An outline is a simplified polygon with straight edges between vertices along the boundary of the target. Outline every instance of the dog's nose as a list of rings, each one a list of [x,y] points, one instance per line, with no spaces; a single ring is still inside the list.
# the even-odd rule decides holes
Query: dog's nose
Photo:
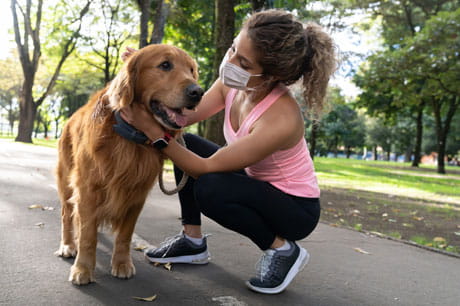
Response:
[[[189,85],[186,89],[186,94],[190,101],[194,103],[196,105],[201,99],[204,93],[204,91],[201,87],[196,84],[191,84],[193,85]]]

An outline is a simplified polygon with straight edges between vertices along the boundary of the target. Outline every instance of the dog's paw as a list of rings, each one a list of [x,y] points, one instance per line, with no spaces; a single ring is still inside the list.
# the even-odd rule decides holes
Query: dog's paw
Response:
[[[73,283],[75,285],[85,285],[91,283],[89,282],[94,282],[94,279],[93,272],[86,268],[82,267],[78,267],[75,265],[73,265],[70,272],[69,281]]]
[[[124,262],[116,264],[112,264],[112,275],[118,278],[126,279],[130,278],[136,274],[136,270],[134,265],[133,265],[131,261],[127,262]]]
[[[75,257],[77,253],[77,249],[76,249],[75,245],[69,245],[61,244],[58,250],[54,253],[56,256],[68,258],[73,257]]]

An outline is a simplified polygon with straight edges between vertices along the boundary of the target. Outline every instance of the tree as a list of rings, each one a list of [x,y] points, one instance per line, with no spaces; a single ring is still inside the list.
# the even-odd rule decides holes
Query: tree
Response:
[[[383,41],[383,50],[370,57],[360,75],[355,76],[355,83],[364,90],[357,105],[367,108],[370,114],[384,113],[387,119],[397,116],[401,112],[417,114],[413,117],[416,122],[416,140],[414,148],[414,157],[412,166],[418,166],[422,144],[423,114],[427,104],[426,99],[420,94],[425,84],[425,78],[415,75],[402,74],[401,62],[396,63],[397,52],[406,45],[408,41],[424,28],[427,20],[441,11],[454,9],[459,6],[458,1],[441,0],[421,1],[416,0],[390,1],[359,0],[353,1],[355,6],[369,11],[375,19],[381,20]]]
[[[85,46],[92,50],[78,57],[91,66],[103,72],[104,76],[104,83],[106,84],[112,80],[118,71],[121,62],[120,57],[121,49],[127,39],[129,39],[134,29],[134,23],[130,22],[133,18],[133,10],[122,0],[100,0],[98,9],[95,16],[92,11],[89,15],[94,15],[90,27],[82,33]]]
[[[218,77],[219,66],[222,59],[229,48],[232,44],[235,30],[235,25],[234,0],[216,0],[216,23],[214,35],[214,43],[216,47],[213,63],[213,80],[217,79]],[[205,122],[205,132],[204,136],[208,139],[220,145],[224,145],[225,141],[222,128],[224,115],[223,111],[222,111]]]
[[[352,152],[353,148],[361,148],[364,144],[365,131],[364,122],[352,108],[344,103],[339,104],[334,104],[332,109],[322,120],[321,128],[323,129],[326,142],[328,147],[328,151],[334,152],[334,156],[337,157],[339,146],[344,146],[346,157],[349,158]]]
[[[140,20],[140,28],[139,45],[139,49],[150,44],[154,44],[161,43],[163,39],[164,35],[164,30],[166,23],[170,10],[170,1],[160,0],[136,0],[138,6],[141,13]],[[150,36],[150,40],[148,39],[149,35],[149,24],[150,18],[152,14],[153,8],[155,12],[153,20],[154,25]]]
[[[19,67],[19,63],[16,58],[17,54],[12,54],[13,56],[0,61],[0,65],[2,68],[2,72],[0,75],[0,107],[7,112],[7,119],[9,123],[10,131],[12,134],[15,121],[17,121],[19,117],[19,111],[18,107],[17,98],[19,96],[21,87],[22,79],[22,75],[21,71]]]
[[[68,8],[68,12],[75,13],[72,16],[55,16],[70,22],[67,24],[61,24],[62,44],[56,47],[60,52],[60,57],[48,84],[38,98],[34,98],[34,87],[35,77],[40,61],[42,44],[40,34],[42,23],[42,18],[43,0],[38,0],[37,4],[33,6],[31,0],[26,0],[25,7],[16,0],[11,0],[11,10],[13,15],[14,33],[24,78],[20,96],[19,94],[20,116],[20,121],[16,141],[26,142],[31,143],[34,120],[36,115],[37,108],[41,105],[54,86],[62,66],[67,58],[74,51],[79,35],[84,15],[88,12],[91,0],[87,0],[86,4],[79,10],[76,13],[67,4],[67,2],[61,2],[62,7]],[[18,17],[18,11],[22,18],[22,22]]]
[[[397,53],[400,57],[401,61],[406,63],[405,72],[425,79],[426,83],[421,93],[430,105],[434,114],[436,130],[438,159],[437,168],[437,173],[445,173],[445,165],[444,161],[445,157],[447,140],[452,120],[460,105],[460,90],[458,86],[458,80],[460,80],[460,69],[458,51],[460,48],[460,8],[453,12],[441,12],[429,20],[424,28],[415,36],[406,43],[408,44]]]
[[[392,144],[393,136],[392,128],[385,124],[384,120],[381,118],[373,118],[368,122],[367,127],[367,138],[366,140],[367,144],[373,148],[373,152],[374,160],[378,160],[377,149],[380,146],[385,153],[386,151],[386,155],[385,159],[388,160],[390,159],[391,148]]]

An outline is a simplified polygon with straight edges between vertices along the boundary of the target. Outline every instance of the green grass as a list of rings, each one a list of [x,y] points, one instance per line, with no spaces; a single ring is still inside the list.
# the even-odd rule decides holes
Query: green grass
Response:
[[[460,172],[458,167],[446,167],[447,175],[437,174],[434,167],[429,168],[425,166],[420,169],[411,168],[409,164],[403,163],[376,161],[367,161],[346,159],[324,158],[316,157],[314,161],[319,183],[321,187],[339,188],[351,190],[358,190],[383,193],[398,196],[403,196],[446,203],[456,204],[460,204]],[[454,173],[448,171],[450,170],[458,170]]]
[[[36,145],[54,148],[57,148],[58,140],[53,138],[48,139],[38,138],[33,138],[33,140],[32,138],[33,144],[30,145]],[[14,141],[15,136],[5,136],[1,135],[0,138],[1,139],[9,139],[12,141]]]

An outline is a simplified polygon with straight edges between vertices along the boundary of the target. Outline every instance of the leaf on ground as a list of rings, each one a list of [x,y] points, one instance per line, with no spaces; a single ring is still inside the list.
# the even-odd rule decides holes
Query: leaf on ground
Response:
[[[41,222],[37,223],[36,222],[35,226],[42,228],[45,226],[45,223]]]
[[[159,262],[155,262],[152,264],[156,267],[160,265],[160,263]]]
[[[388,219],[389,222],[396,223],[397,221],[398,220],[392,219]]]
[[[388,217],[388,214],[387,213],[383,213],[382,216],[384,218]]]
[[[151,302],[155,300],[157,297],[156,293],[155,295],[154,295],[150,297],[139,297],[133,296],[132,298],[136,300],[143,301]]]
[[[370,232],[370,233],[377,236],[382,237],[384,236],[382,233],[374,231]]]
[[[413,219],[419,221],[423,221],[424,219],[424,217],[421,217],[413,216]]]
[[[31,205],[27,208],[32,209],[42,209],[44,208],[43,205],[37,204],[33,205]]]
[[[136,245],[134,248],[134,250],[139,251],[144,251],[147,247],[148,246],[142,245]]]
[[[432,240],[435,242],[440,243],[445,243],[446,241],[446,239],[442,237],[436,237]]]
[[[172,267],[171,262],[170,264],[169,262],[165,264],[164,267],[166,269],[169,271],[171,271]]]
[[[352,210],[351,213],[353,216],[356,216],[360,214],[360,211],[356,209],[354,210]]]
[[[56,209],[53,207],[45,206],[47,207],[43,207],[42,210],[50,211],[54,211]]]
[[[402,225],[405,227],[409,228],[413,228],[415,226],[413,224],[409,223],[403,223]]]
[[[366,255],[371,255],[371,253],[364,250],[360,248],[354,248],[355,251]]]
[[[454,232],[455,235],[460,236],[460,232]]]

